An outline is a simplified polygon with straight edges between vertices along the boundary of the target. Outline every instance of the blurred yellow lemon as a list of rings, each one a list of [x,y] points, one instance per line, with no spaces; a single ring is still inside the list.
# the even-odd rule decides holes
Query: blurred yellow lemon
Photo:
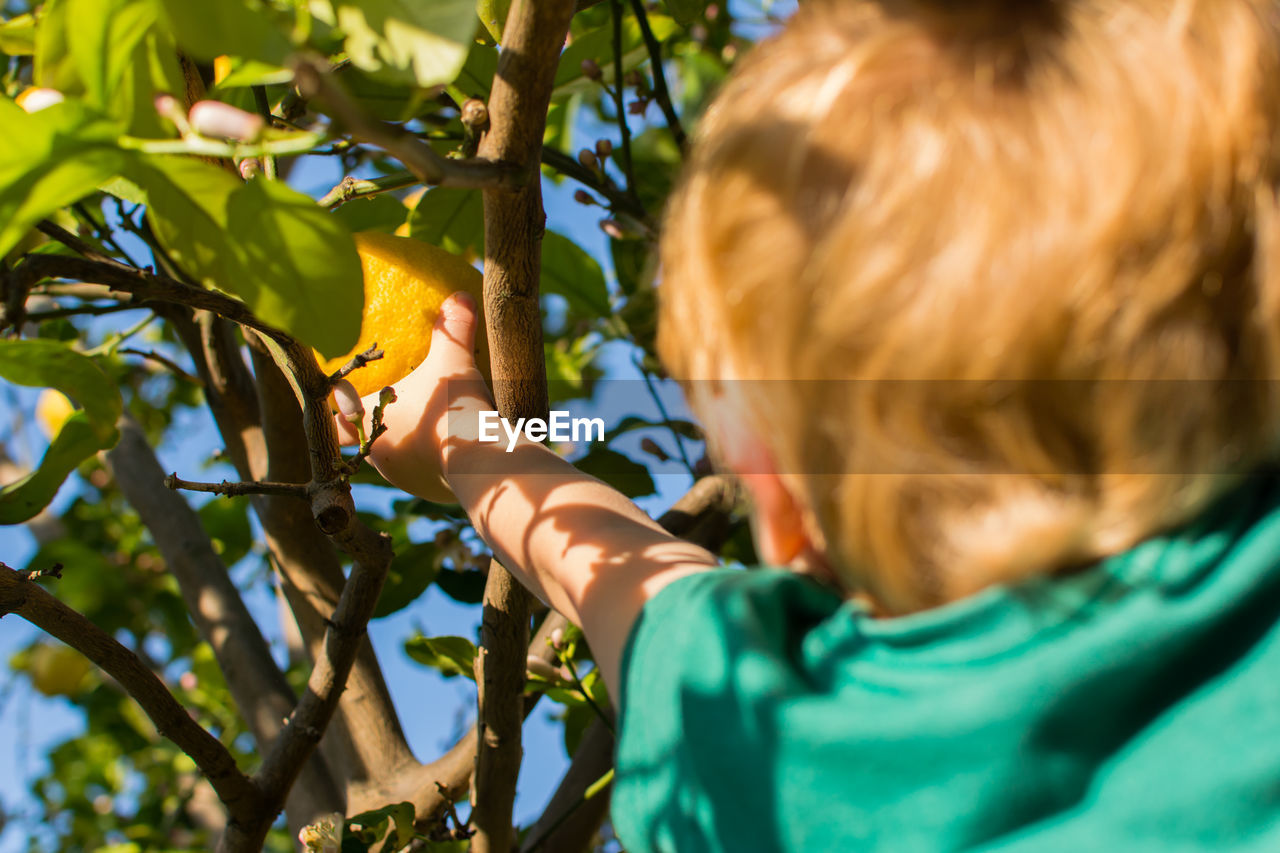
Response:
[[[75,412],[75,405],[66,395],[56,389],[46,388],[38,396],[35,408],[35,416],[37,423],[45,437],[51,440],[58,434],[66,421]]]
[[[91,668],[91,662],[77,651],[65,645],[59,644],[40,643],[30,650],[29,671],[33,686],[45,696],[67,696],[76,694]]]
[[[327,373],[333,373],[353,357],[376,343],[385,356],[353,372],[347,377],[362,397],[398,381],[418,366],[428,353],[432,330],[442,303],[452,292],[465,291],[481,303],[482,275],[458,256],[438,247],[418,240],[376,232],[362,232],[355,235],[356,246],[362,262],[365,300],[359,339],[350,352],[332,359],[320,359],[320,367]],[[487,345],[482,319],[476,337],[478,366],[487,380],[490,375]]]

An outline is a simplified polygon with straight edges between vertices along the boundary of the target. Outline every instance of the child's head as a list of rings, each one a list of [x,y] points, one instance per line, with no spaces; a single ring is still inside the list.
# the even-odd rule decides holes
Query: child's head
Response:
[[[1186,518],[1269,452],[1280,433],[1280,397],[1269,383],[1280,357],[1280,254],[1277,206],[1280,13],[1272,0],[885,0],[807,2],[782,33],[748,57],[704,120],[685,181],[672,204],[664,239],[660,349],[717,435],[727,419],[701,380],[732,380],[742,401],[731,408],[761,450],[760,475],[776,473],[838,575],[896,612],[930,606],[997,581],[1084,564]],[[750,455],[728,462],[750,469]]]

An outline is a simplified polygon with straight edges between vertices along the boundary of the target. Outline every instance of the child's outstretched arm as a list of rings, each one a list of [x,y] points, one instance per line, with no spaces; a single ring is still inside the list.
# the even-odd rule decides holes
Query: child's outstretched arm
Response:
[[[419,496],[440,499],[437,471],[443,471],[451,489],[501,563],[544,600],[584,629],[607,684],[616,692],[620,658],[630,630],[644,603],[666,584],[683,575],[712,568],[717,562],[709,552],[671,536],[618,491],[579,471],[543,445],[521,438],[511,453],[504,443],[483,443],[478,440],[478,413],[496,408],[473,361],[476,307],[466,294],[455,294],[442,307],[427,358],[415,371],[395,385],[398,400],[383,412],[388,431],[375,442],[370,460],[390,483]],[[347,444],[355,441],[355,428],[339,415],[339,434]],[[366,413],[372,411],[374,399],[365,400]]]

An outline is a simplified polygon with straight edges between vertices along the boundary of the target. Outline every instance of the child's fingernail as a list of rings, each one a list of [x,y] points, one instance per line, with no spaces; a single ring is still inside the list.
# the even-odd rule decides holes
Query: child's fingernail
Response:
[[[451,298],[457,302],[461,306],[473,310],[476,308],[476,302],[473,296],[465,291],[459,291],[452,294]]]

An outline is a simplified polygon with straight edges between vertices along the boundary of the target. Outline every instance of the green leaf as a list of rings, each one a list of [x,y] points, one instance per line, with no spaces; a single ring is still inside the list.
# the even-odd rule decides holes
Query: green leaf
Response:
[[[356,835],[362,841],[372,843],[382,836],[389,822],[394,823],[394,831],[387,839],[387,846],[382,849],[400,850],[412,841],[415,833],[414,828],[415,808],[411,802],[402,802],[363,812],[346,819],[343,831]],[[353,825],[362,829],[357,833],[352,830]]]
[[[153,0],[52,0],[38,20],[36,35],[35,78],[38,85],[54,88],[69,97],[82,97],[89,106],[124,121],[130,133],[152,137],[172,135],[174,129],[160,119],[152,103],[157,93],[181,94],[185,88],[172,37],[159,17],[159,11]]]
[[[481,603],[486,582],[486,577],[483,572],[472,570],[458,570],[445,568],[439,571],[436,578],[436,585],[451,598],[463,604],[477,604]]]
[[[358,338],[363,300],[361,265],[350,234],[337,218],[318,207],[312,200],[278,182],[259,180],[241,183],[227,172],[185,157],[150,157],[131,164],[125,174],[147,192],[156,233],[177,263],[204,284],[238,295],[261,320],[289,332],[330,358],[350,350]]]
[[[405,222],[409,212],[401,201],[387,194],[383,194],[363,198],[359,198],[346,202],[330,213],[337,218],[353,233],[372,230],[392,233]]]
[[[0,52],[12,56],[30,55],[34,53],[35,31],[35,21],[34,16],[28,13],[0,22]]]
[[[579,470],[603,480],[629,497],[635,498],[651,494],[655,491],[655,485],[646,467],[609,448],[600,446],[594,449],[581,459],[574,463]]]
[[[395,555],[389,567],[388,574],[372,618],[380,618],[401,610],[417,599],[434,580],[439,570],[439,552],[433,543],[419,543],[402,550]]]
[[[418,636],[405,642],[405,651],[415,662],[437,669],[446,677],[461,675],[474,680],[474,663],[477,652],[475,645],[465,638],[454,636],[444,636],[432,638]]]
[[[574,311],[592,318],[606,316],[611,313],[607,287],[602,269],[588,253],[568,238],[547,230],[542,241],[542,257],[540,285],[542,292],[558,294],[567,300]]]
[[[72,101],[60,103],[29,115],[11,101],[0,99],[0,126],[5,130],[0,136],[0,256],[7,254],[37,222],[59,209],[95,192],[95,187],[120,171],[126,156],[114,144],[120,129],[118,125],[88,111],[82,104]]]
[[[408,75],[421,87],[451,83],[456,78],[465,61],[476,27],[475,0],[435,0],[428,2],[400,0],[315,0],[310,6],[323,19],[335,24],[345,35],[345,49],[353,64],[360,69],[391,79],[402,79]]]
[[[65,479],[77,466],[100,450],[113,446],[118,436],[115,424],[123,408],[118,389],[93,359],[75,352],[65,345],[51,340],[0,340],[0,377],[24,386],[57,388],[83,407],[64,422],[37,468],[18,480],[0,488],[0,524],[16,524],[32,518],[53,500]]]
[[[217,89],[222,89],[283,84],[292,81],[293,74],[288,68],[272,63],[238,57],[231,57],[231,71],[217,83]]]
[[[103,448],[104,444],[82,412],[76,412],[65,422],[36,469],[20,479],[0,488],[0,524],[17,524],[33,518],[53,500],[65,479],[81,463]]]
[[[683,25],[687,25],[701,17],[707,4],[701,0],[666,0],[666,5],[674,19]]]
[[[497,68],[498,50],[493,46],[477,42],[471,45],[467,58],[453,85],[461,94],[464,100],[468,97],[477,97],[487,100]]]
[[[74,351],[64,344],[49,340],[0,340],[0,377],[16,384],[31,387],[50,387],[61,391],[82,407],[88,423],[100,441],[114,443],[115,425],[122,411],[122,402],[118,388],[94,359]]]
[[[248,515],[248,500],[242,497],[230,498],[222,497],[208,501],[197,511],[203,526],[208,533],[216,551],[226,566],[231,566],[247,555],[253,544],[253,537]]]
[[[281,66],[292,50],[290,42],[273,22],[274,4],[265,3],[247,3],[242,0],[217,0],[213,2],[191,2],[187,0],[159,0],[179,44],[195,58],[209,60],[224,54],[260,60]]]
[[[410,236],[439,246],[464,257],[482,256],[484,245],[483,204],[481,194],[473,190],[445,188],[435,188],[424,194],[409,217]]]
[[[476,0],[476,13],[485,28],[496,42],[501,43],[504,28],[513,0]]]

